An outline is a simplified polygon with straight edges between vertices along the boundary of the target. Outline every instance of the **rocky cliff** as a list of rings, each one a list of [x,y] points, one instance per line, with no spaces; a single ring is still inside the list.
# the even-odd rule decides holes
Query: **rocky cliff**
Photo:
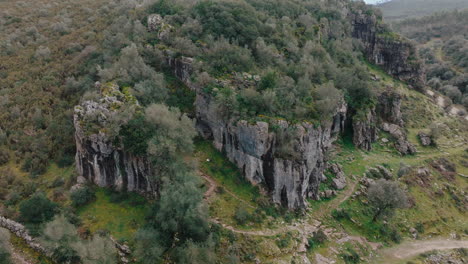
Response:
[[[90,182],[102,187],[110,187],[120,190],[133,191],[151,193],[155,192],[155,186],[151,182],[149,178],[150,170],[149,162],[143,157],[139,157],[125,151],[112,136],[111,128],[115,127],[113,118],[123,109],[132,109],[128,105],[135,102],[129,96],[120,92],[118,86],[112,84],[108,84],[101,87],[102,97],[99,101],[85,101],[80,105],[75,107],[74,114],[75,138],[77,151],[76,154],[76,165],[79,177],[83,178]]]
[[[404,122],[401,111],[401,106],[402,96],[393,90],[389,89],[381,93],[378,97],[378,102],[377,106],[364,112],[356,114],[352,117],[353,137],[353,142],[355,146],[365,150],[371,150],[372,144],[377,141],[379,129],[389,133],[394,140],[397,151],[404,155],[416,153],[416,147],[408,141],[406,133],[403,127],[404,126]]]
[[[384,71],[398,79],[406,82],[417,88],[422,88],[425,81],[425,75],[422,62],[419,60],[415,46],[407,40],[396,34],[388,30],[376,16],[371,14],[364,14],[361,10],[357,10],[349,14],[353,27],[353,37],[361,40],[364,45],[365,55],[368,61],[381,67]]]
[[[311,123],[291,124],[285,121],[277,120],[269,122],[255,122],[251,123],[244,120],[227,120],[219,114],[218,108],[211,95],[207,94],[200,88],[190,82],[186,76],[190,76],[191,70],[191,59],[184,58],[178,60],[168,59],[169,64],[177,77],[197,93],[195,105],[196,109],[197,128],[202,136],[213,141],[214,146],[225,154],[242,172],[247,179],[254,184],[261,184],[268,190],[274,202],[289,208],[303,208],[307,206],[306,198],[318,199],[318,188],[326,165],[325,154],[339,132],[343,130],[347,107],[344,102],[336,111],[332,122],[320,125]]]

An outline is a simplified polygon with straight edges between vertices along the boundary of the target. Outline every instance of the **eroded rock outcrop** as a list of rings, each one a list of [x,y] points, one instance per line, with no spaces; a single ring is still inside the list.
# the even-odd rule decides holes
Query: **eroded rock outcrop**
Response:
[[[346,177],[344,172],[343,171],[342,167],[338,164],[330,164],[328,167],[329,171],[335,176],[332,180],[332,186],[336,189],[340,190],[345,188],[346,186]]]
[[[190,78],[185,78],[191,74],[190,60],[184,59],[180,61],[168,59],[169,64],[177,77],[197,93],[195,105],[196,109],[197,129],[202,136],[213,141],[214,146],[225,154],[242,172],[245,177],[254,184],[262,184],[269,192],[274,202],[289,208],[302,208],[307,206],[306,198],[319,199],[318,188],[322,178],[323,172],[326,167],[325,153],[335,139],[337,134],[343,130],[347,107],[344,101],[337,109],[331,122],[319,125],[305,122],[294,125],[282,120],[273,120],[268,123],[259,121],[251,123],[244,120],[231,120],[222,116],[212,96],[190,82]]]
[[[430,135],[425,133],[425,132],[420,131],[418,134],[419,139],[421,143],[421,145],[426,146],[428,146],[432,145],[432,140]]]
[[[216,148],[225,153],[228,158],[240,168],[246,178],[254,184],[263,184],[271,194],[273,201],[289,208],[301,208],[306,206],[306,198],[318,199],[318,189],[326,163],[325,154],[328,149],[343,126],[346,109],[345,104],[336,111],[334,121],[327,125],[318,125],[310,123],[304,123],[292,125],[285,121],[278,120],[271,123],[261,122],[250,123],[244,120],[227,122],[220,116],[216,106],[209,96],[199,92],[196,103],[198,128],[203,136],[212,140]]]
[[[125,107],[130,113],[132,108],[131,104],[136,104],[134,100],[130,95],[121,93],[117,85],[112,84],[108,84],[101,87],[102,97],[99,101],[85,101],[80,105],[75,107],[74,114],[75,138],[77,151],[76,156],[76,165],[79,176],[101,187],[111,187],[118,190],[133,191],[148,193],[153,193],[155,190],[155,185],[149,180],[150,168],[149,162],[144,157],[140,157],[127,152],[123,148],[113,136],[111,131],[114,127],[113,120]]]
[[[353,27],[353,37],[359,39],[364,43],[365,55],[370,62],[380,66],[389,74],[400,80],[407,82],[417,88],[422,88],[424,84],[425,76],[423,65],[419,59],[417,53],[415,46],[407,40],[385,28],[383,24],[379,21],[375,15],[362,13],[362,10],[357,10],[349,14]]]
[[[353,144],[357,147],[366,150],[372,150],[372,145],[377,139],[378,130],[377,125],[377,118],[375,108],[371,108],[365,112],[362,112],[353,116],[352,124],[353,132]]]

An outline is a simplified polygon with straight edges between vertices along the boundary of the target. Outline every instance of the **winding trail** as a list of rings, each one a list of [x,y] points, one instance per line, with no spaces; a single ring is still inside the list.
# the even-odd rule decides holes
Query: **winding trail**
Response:
[[[300,222],[296,222],[292,224],[272,229],[250,230],[242,230],[223,223],[215,219],[211,219],[212,222],[220,225],[224,228],[236,233],[241,234],[255,236],[274,236],[292,231],[296,231],[303,236],[308,236],[317,231],[321,224],[319,220],[328,215],[342,203],[348,199],[354,192],[356,181],[352,181],[348,186],[345,191],[342,192],[330,202],[326,204],[326,207],[315,209],[313,215],[309,214]],[[204,195],[205,199],[208,199],[213,196],[218,185],[214,179],[203,172],[199,171],[199,174],[208,182],[209,186]],[[225,192],[227,193],[236,199],[244,203],[247,207],[256,208],[230,191],[225,188]]]
[[[385,264],[395,263],[399,261],[407,259],[418,255],[422,253],[434,250],[447,250],[461,248],[468,248],[468,240],[458,240],[444,239],[438,238],[440,239],[434,239],[422,241],[410,241],[404,242],[400,244],[390,248],[382,249],[380,253],[381,256],[376,261],[376,263]]]

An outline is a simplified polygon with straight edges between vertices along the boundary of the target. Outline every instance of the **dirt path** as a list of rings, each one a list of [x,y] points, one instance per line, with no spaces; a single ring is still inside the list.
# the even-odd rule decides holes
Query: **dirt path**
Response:
[[[207,200],[214,195],[218,186],[217,182],[211,177],[201,171],[198,171],[198,173],[204,180],[208,182],[209,186],[207,190],[204,194],[204,198]],[[255,209],[257,208],[253,206],[250,203],[243,199],[239,197],[228,189],[224,188],[224,191],[237,200],[241,202],[246,206]]]
[[[249,230],[242,230],[223,223],[215,219],[210,220],[213,222],[220,225],[224,228],[236,233],[255,236],[274,236],[293,231],[297,231],[302,236],[306,237],[310,236],[313,232],[317,231],[321,224],[318,220],[319,220],[328,215],[342,203],[348,199],[354,192],[356,182],[353,180],[343,193],[341,193],[333,200],[325,205],[327,206],[323,208],[318,208],[309,214],[303,221],[280,227],[273,229]],[[201,172],[199,173],[210,185],[204,196],[206,200],[213,195],[217,185],[216,181],[209,176]],[[246,206],[253,207],[230,191],[225,189],[226,192],[235,198],[245,203]]]
[[[34,264],[28,260],[19,253],[14,249],[13,249],[11,253],[11,259],[14,264]]]
[[[398,263],[398,261],[404,260],[418,255],[422,253],[434,250],[446,250],[460,248],[468,248],[468,240],[461,240],[439,239],[431,239],[433,240],[419,241],[410,241],[404,242],[394,247],[390,248],[383,249],[380,254],[381,255],[379,259],[377,259],[377,263],[386,264],[394,263]]]

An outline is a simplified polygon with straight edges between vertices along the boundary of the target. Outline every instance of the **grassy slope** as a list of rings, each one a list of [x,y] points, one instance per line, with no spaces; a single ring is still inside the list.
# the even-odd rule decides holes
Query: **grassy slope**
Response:
[[[109,190],[98,188],[96,191],[96,200],[90,204],[78,209],[77,213],[82,221],[83,227],[94,233],[99,230],[106,230],[117,239],[123,241],[132,241],[134,234],[144,223],[145,217],[149,208],[148,204],[145,199],[137,194],[131,193],[122,198],[122,201],[118,202],[113,202],[111,198],[113,194]]]

